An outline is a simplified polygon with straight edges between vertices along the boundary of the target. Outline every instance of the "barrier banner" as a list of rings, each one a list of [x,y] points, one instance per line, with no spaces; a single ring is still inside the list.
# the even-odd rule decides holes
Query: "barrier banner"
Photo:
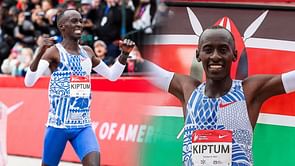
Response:
[[[143,77],[131,77],[121,78],[116,82],[111,82],[99,77],[92,77],[92,91],[91,114],[92,125],[99,143],[101,152],[101,165],[137,166],[142,156],[140,149],[142,145],[151,141],[147,136],[154,131],[153,126],[149,125],[149,117],[145,115],[147,105],[151,105],[153,101],[157,100],[156,95],[148,90],[151,86]],[[9,115],[9,119],[7,127],[7,148],[8,154],[36,157],[40,158],[42,155],[43,142],[45,126],[47,119],[49,107],[48,98],[48,87],[49,78],[45,77],[40,79],[34,88],[25,88],[23,84],[23,77],[18,77],[0,76],[0,101],[6,104],[9,110],[14,112]],[[68,161],[80,162],[70,144],[68,144],[61,160]],[[1,133],[5,131],[6,127],[2,124]]]
[[[5,166],[7,162],[7,152],[6,147],[6,136],[7,120],[7,108],[0,100],[0,166]]]

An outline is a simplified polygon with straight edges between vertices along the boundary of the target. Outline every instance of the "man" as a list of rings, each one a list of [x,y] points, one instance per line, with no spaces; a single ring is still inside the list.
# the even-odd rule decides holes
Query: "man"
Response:
[[[57,25],[61,33],[63,38],[62,42],[54,45],[53,38],[48,38],[44,40],[39,53],[33,61],[25,77],[25,85],[29,87],[33,86],[38,79],[48,67],[52,72],[49,87],[49,98],[50,106],[44,143],[44,148],[43,152],[42,165],[58,165],[66,144],[69,140],[83,164],[89,166],[96,166],[100,164],[99,153],[99,148],[95,134],[92,129],[91,125],[90,112],[91,92],[90,77],[91,69],[110,80],[115,81],[121,74],[124,70],[127,58],[134,46],[134,42],[126,39],[120,45],[122,52],[115,63],[111,68],[107,67],[105,63],[96,57],[92,49],[87,46],[80,46],[78,43],[82,33],[82,18],[79,12],[75,10],[66,10],[58,16]]]
[[[251,76],[243,80],[232,80],[230,76],[231,64],[237,60],[237,53],[233,36],[228,30],[219,26],[215,26],[205,30],[200,36],[198,48],[196,55],[197,60],[202,63],[206,76],[206,81],[203,83],[189,76],[179,74],[167,71],[149,62],[149,70],[159,79],[153,79],[153,83],[160,88],[169,92],[178,98],[181,102],[184,109],[185,124],[184,129],[183,151],[182,155],[184,165],[216,165],[249,166],[253,166],[252,149],[253,130],[256,124],[260,109],[263,103],[272,96],[295,91],[295,71],[278,75],[261,75]]]

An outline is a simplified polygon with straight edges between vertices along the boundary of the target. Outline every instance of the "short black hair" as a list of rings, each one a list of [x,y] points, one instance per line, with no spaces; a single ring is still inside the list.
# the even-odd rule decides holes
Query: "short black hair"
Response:
[[[60,24],[62,19],[67,11],[75,11],[80,12],[75,9],[66,9],[64,10],[63,10],[58,14],[57,15],[56,23],[58,27]]]
[[[217,30],[221,29],[227,31],[230,35],[232,39],[233,44],[232,42],[233,48],[234,50],[235,48],[235,39],[231,31],[230,31],[224,27],[219,25],[215,25],[211,26],[205,29],[201,34],[199,38],[199,41],[198,42],[200,46],[202,35],[203,37],[203,33],[207,30]]]

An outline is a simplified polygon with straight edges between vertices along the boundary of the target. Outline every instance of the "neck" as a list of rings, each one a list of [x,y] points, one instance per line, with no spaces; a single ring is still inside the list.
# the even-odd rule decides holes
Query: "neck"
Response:
[[[221,97],[222,96],[229,92],[230,89],[232,85],[232,79],[229,77],[224,78],[226,79],[219,80],[215,80],[209,79],[206,81],[205,94],[207,96],[213,98]]]
[[[70,53],[76,54],[80,53],[79,50],[80,50],[78,45],[78,41],[74,40],[64,39],[61,43],[64,48]]]

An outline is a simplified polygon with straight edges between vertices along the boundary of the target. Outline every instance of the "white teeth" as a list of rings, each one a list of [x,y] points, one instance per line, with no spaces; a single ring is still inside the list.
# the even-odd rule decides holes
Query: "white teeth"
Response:
[[[81,30],[76,30],[73,32],[77,33],[81,33]]]
[[[223,67],[220,65],[211,65],[208,67],[215,69],[219,69]]]

